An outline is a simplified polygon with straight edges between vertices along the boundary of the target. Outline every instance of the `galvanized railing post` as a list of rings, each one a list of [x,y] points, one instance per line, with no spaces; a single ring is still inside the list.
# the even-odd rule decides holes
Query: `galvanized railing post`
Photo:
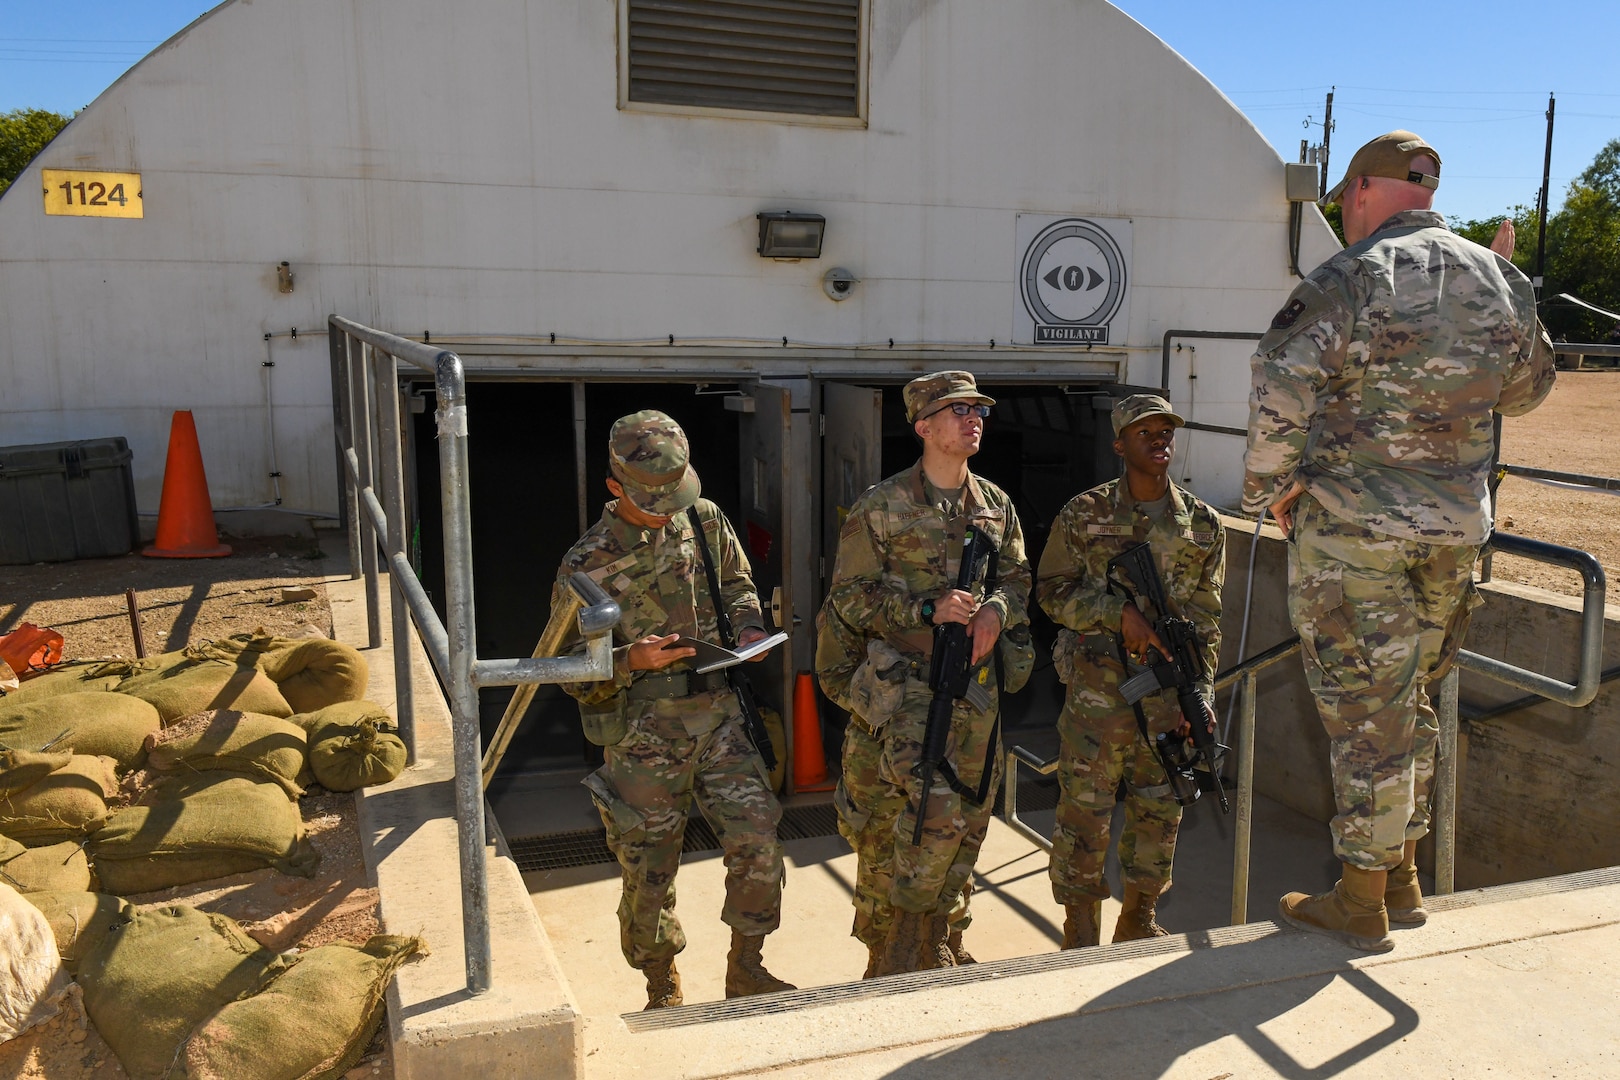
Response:
[[[351,474],[346,439],[352,443],[354,424],[353,377],[355,340],[345,331],[332,327],[329,333],[341,336],[341,348],[334,348],[336,362],[339,369],[334,379],[334,392],[339,394],[338,409],[341,415],[342,430],[338,432],[340,476],[343,487],[346,530],[346,542],[349,559],[349,576],[352,581],[361,576],[361,509],[358,482]]]
[[[1457,804],[1458,704],[1459,669],[1455,664],[1439,684],[1436,706],[1439,728],[1434,780],[1435,789],[1433,827],[1435,842],[1434,886],[1437,896],[1453,893],[1455,882],[1455,833]]]
[[[372,462],[370,371],[371,345],[362,342],[360,363],[351,363],[350,396],[352,410],[350,464],[356,479],[357,492],[362,502],[374,484]],[[369,648],[379,648],[382,642],[377,552],[379,540],[376,527],[370,515],[360,512],[360,562],[365,579]]]
[[[383,502],[387,518],[386,550],[389,562],[391,627],[394,646],[394,688],[399,734],[407,749],[407,765],[414,765],[417,759],[411,654],[408,644],[411,624],[404,588],[397,568],[405,553],[405,521],[399,392],[395,357],[380,349],[372,349],[373,375],[379,424],[378,439]]]
[[[1231,925],[1242,925],[1246,923],[1249,886],[1254,793],[1253,786],[1256,717],[1257,673],[1252,669],[1244,672],[1237,691],[1240,695],[1239,729],[1236,750],[1238,767],[1234,840],[1233,887],[1231,902]]]
[[[485,853],[484,799],[482,790],[478,696],[473,674],[477,661],[472,566],[465,554],[471,551],[467,453],[468,430],[463,371],[459,358],[447,353],[440,356],[435,374],[438,406],[436,415],[444,521],[445,577],[449,675],[448,684],[453,730],[458,841],[463,887],[463,923],[468,990],[475,994],[487,991],[491,984]]]

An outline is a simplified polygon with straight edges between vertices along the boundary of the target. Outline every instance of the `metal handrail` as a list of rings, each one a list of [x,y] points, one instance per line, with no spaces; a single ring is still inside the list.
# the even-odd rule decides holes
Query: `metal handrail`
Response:
[[[446,691],[451,713],[459,864],[467,989],[476,996],[490,989],[490,948],[478,692],[480,686],[607,679],[612,675],[611,632],[620,612],[600,590],[571,583],[571,590],[586,606],[578,611],[578,625],[588,644],[585,656],[552,659],[478,660],[476,651],[467,454],[468,424],[464,368],[457,354],[393,335],[332,315],[328,322],[338,412],[337,441],[343,473],[353,570],[365,576],[369,647],[381,647],[378,547],[383,546],[389,568],[396,710],[410,765],[417,761],[410,639],[413,624]],[[438,406],[436,411],[443,518],[446,619],[441,621],[407,558],[398,368],[402,362],[434,375]],[[380,459],[382,499],[377,495],[375,460]]]

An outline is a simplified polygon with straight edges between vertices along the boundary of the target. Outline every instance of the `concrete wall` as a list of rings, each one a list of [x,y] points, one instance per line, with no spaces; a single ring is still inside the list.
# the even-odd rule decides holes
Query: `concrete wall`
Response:
[[[604,341],[650,347],[673,336],[720,354],[737,343],[928,344],[948,363],[952,346],[1009,342],[1017,297],[1016,216],[1021,212],[1131,219],[1130,320],[1123,335],[1131,382],[1160,382],[1159,341],[1167,329],[1263,329],[1289,288],[1282,159],[1226,98],[1149,31],[1101,0],[884,0],[871,6],[868,122],[859,127],[645,113],[617,107],[617,4],[497,0],[469,6],[430,0],[228,0],[153,52],[81,114],[0,199],[0,381],[7,385],[6,444],[124,434],[134,449],[138,507],[155,510],[171,409],[194,408],[216,507],[266,503],[278,468],[285,507],[331,511],[337,506],[326,351],[318,336],[329,312],[434,341]],[[143,220],[49,217],[43,214],[41,168],[133,171],[143,176]],[[1205,342],[1194,395],[1190,352],[1176,355],[1175,396],[1201,421],[1243,424],[1248,346]],[[754,254],[757,211],[786,208],[823,213],[830,223],[821,260],[771,263]],[[1209,499],[1229,502],[1237,493],[1237,439],[1182,470]],[[1308,209],[1301,264],[1315,265],[1337,246],[1317,213]],[[853,298],[835,305],[821,293],[821,274],[838,264],[862,279]],[[278,292],[274,267],[288,260],[295,291]],[[1062,382],[1064,352],[1042,352]]]
[[[1578,710],[1547,702],[1495,719],[1460,724],[1456,887],[1461,889],[1513,882],[1620,864],[1620,691],[1608,682],[1591,704]],[[1257,723],[1255,785],[1261,793],[1326,824],[1334,812],[1325,737],[1296,655],[1275,665],[1261,679]],[[1526,586],[1497,582],[1480,586],[1485,603],[1476,611],[1465,645],[1466,649],[1573,683],[1576,675],[1581,611],[1580,600]],[[1262,532],[1256,566],[1248,656],[1292,635],[1286,608],[1286,546],[1279,531],[1269,523]],[[1227,577],[1222,668],[1235,664],[1254,523],[1228,517]],[[1523,692],[1464,671],[1459,692],[1464,712],[1522,698]],[[1605,624],[1604,669],[1620,664],[1620,605],[1610,604]],[[1426,843],[1419,856],[1426,871],[1431,857]],[[1217,712],[1225,716],[1224,697]]]

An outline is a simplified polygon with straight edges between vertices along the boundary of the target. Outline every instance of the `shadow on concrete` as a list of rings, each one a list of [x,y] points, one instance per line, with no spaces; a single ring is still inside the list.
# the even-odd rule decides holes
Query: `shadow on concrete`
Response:
[[[1113,1075],[1143,1078],[1167,1076],[1190,1053],[1229,1037],[1236,1038],[1280,1076],[1294,1080],[1321,1080],[1341,1074],[1418,1029],[1418,1012],[1347,960],[1361,954],[1345,949],[1343,959],[1333,958],[1334,946],[1316,951],[1317,963],[1301,962],[1298,934],[1280,933],[1252,941],[1216,947],[1199,947],[1196,933],[1193,950],[1173,962],[1113,988],[1085,1004],[1076,1014],[982,1036],[961,1046],[906,1065],[885,1075],[894,1080],[930,1080],[945,1075],[968,1076],[991,1070],[1001,1075],[1048,1076],[1054,1062],[1130,1064]],[[1304,1047],[1296,1039],[1282,1045],[1261,1028],[1308,1002],[1339,980],[1388,1020],[1374,1033],[1345,1046],[1354,1035],[1325,1028],[1315,1030]],[[1356,1007],[1354,1029],[1365,1031],[1367,1007]],[[1334,1014],[1346,1013],[1342,1003],[1335,1003]],[[1302,1050],[1317,1060],[1301,1060]]]

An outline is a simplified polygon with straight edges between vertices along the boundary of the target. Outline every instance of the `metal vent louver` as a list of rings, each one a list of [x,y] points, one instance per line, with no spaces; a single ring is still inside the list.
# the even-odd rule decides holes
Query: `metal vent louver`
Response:
[[[861,0],[626,0],[628,20],[628,98],[631,102],[825,116],[859,116]]]

